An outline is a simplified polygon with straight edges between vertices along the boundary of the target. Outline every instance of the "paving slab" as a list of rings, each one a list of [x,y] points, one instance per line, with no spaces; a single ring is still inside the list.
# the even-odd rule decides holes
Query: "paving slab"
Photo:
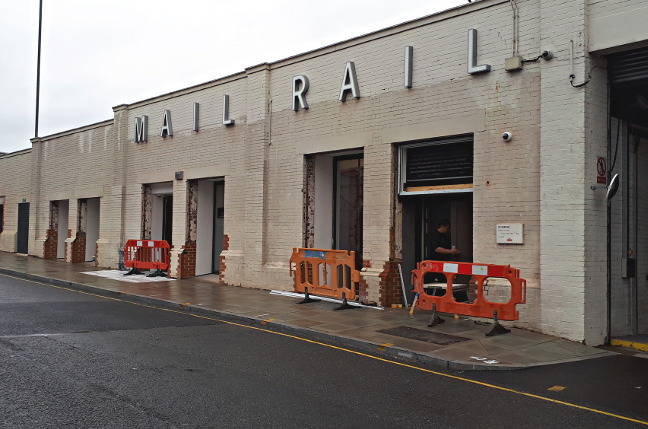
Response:
[[[102,270],[87,264],[74,264],[0,252],[0,273],[139,303],[191,312],[238,323],[257,324],[263,327],[388,357],[403,359],[454,369],[471,370],[510,370],[597,358],[616,354],[611,351],[597,348],[521,329],[511,328],[511,333],[494,337],[485,337],[491,326],[466,318],[455,318],[446,314],[445,323],[431,328],[427,326],[430,314],[424,311],[417,311],[412,316],[404,309],[377,309],[360,308],[352,310],[334,311],[338,304],[322,301],[310,304],[298,305],[298,298],[270,294],[268,290],[255,289],[216,284],[211,276],[160,282],[127,282],[83,273]],[[405,327],[405,332],[412,329],[468,338],[453,344],[439,344],[378,332],[383,330]]]

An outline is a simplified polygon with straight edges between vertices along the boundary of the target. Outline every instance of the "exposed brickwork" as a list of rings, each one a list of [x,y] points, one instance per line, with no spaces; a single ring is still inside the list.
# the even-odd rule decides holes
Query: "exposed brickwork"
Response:
[[[219,281],[224,282],[225,271],[227,267],[226,266],[226,257],[222,255],[220,256],[219,271]],[[229,236],[226,234],[223,239],[223,251],[228,250],[229,250]]]
[[[141,239],[151,239],[151,234],[152,220],[151,222],[152,214],[152,188],[150,184],[146,184],[142,186],[142,204],[141,227]]]
[[[402,293],[402,289],[400,283],[400,278],[398,270],[398,264],[402,261],[387,261],[383,266],[383,270],[380,275],[380,304],[385,307],[389,307],[393,304],[403,304]]]
[[[180,255],[180,268],[178,278],[187,278],[195,276],[196,258],[196,241],[187,241],[183,247],[182,253]]]
[[[311,155],[304,158],[304,177],[303,194],[304,198],[303,203],[303,245],[308,248],[314,247],[314,228],[315,206],[315,159]]]
[[[76,233],[76,237],[71,244],[71,258],[70,262],[74,263],[78,263],[85,262],[86,235],[85,232],[80,231]]]
[[[46,233],[46,239],[43,246],[43,259],[57,260],[57,256],[58,234],[56,230],[49,228]]]
[[[367,291],[368,286],[366,281],[362,278],[361,279],[358,285],[358,290],[359,300],[361,303],[369,305],[370,304],[378,304],[376,303],[369,302],[368,298]]]
[[[58,235],[58,222],[59,206],[57,201],[50,201],[49,219],[49,227],[46,233],[46,238],[43,244],[43,259],[57,260],[57,249],[58,243],[57,239]]]

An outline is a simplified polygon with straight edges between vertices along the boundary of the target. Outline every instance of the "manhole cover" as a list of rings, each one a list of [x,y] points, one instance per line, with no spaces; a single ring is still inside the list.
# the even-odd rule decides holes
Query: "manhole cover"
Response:
[[[393,328],[380,330],[378,332],[400,337],[441,345],[446,345],[469,340],[469,338],[466,338],[452,335],[424,330],[406,326],[402,326]]]

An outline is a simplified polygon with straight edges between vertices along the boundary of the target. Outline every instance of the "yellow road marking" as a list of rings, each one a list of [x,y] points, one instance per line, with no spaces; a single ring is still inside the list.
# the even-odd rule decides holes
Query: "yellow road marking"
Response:
[[[460,376],[454,375],[388,359],[306,338],[240,323],[223,320],[182,311],[153,306],[112,297],[103,296],[98,294],[50,284],[32,280],[28,280],[9,275],[3,274],[7,277],[68,291],[87,295],[109,300],[126,303],[142,307],[175,313],[235,326],[281,336],[332,349],[345,352],[394,365],[419,371],[425,373],[439,376],[497,390],[573,408],[648,426],[648,421],[633,418],[569,402],[559,400],[535,394],[480,381]]]
[[[386,343],[380,344],[378,347],[379,350],[384,350],[388,347],[392,346],[394,344],[386,342],[388,343]]]
[[[618,346],[622,347],[631,348],[642,351],[647,352],[648,352],[648,343],[637,342],[633,341],[616,339],[611,339],[610,344],[614,346]]]
[[[274,320],[274,318],[267,318],[269,319],[262,320],[260,323],[264,325]]]
[[[557,392],[559,392],[565,390],[566,388],[565,386],[555,385],[550,387],[546,390]]]

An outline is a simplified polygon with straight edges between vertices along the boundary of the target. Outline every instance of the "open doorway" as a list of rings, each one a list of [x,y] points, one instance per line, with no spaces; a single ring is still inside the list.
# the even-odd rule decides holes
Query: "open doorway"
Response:
[[[88,262],[96,261],[96,244],[99,237],[100,217],[100,198],[89,198],[85,200],[85,226],[84,230],[86,234],[85,237],[85,261]]]
[[[610,202],[609,219],[609,268],[610,272],[609,285],[609,337],[641,336],[648,343],[648,221],[648,135],[648,48],[612,55],[608,59],[608,65],[611,93],[608,162],[609,178],[618,173],[620,177],[619,191]]]
[[[16,252],[20,254],[28,254],[29,230],[29,219],[30,203],[26,202],[21,202],[23,203],[18,203],[18,212],[17,235],[17,241]]]
[[[363,243],[363,153],[361,149],[317,154],[306,157],[305,187],[307,191],[305,195],[305,213],[304,224],[305,246],[323,249],[336,249],[356,251],[356,264],[361,267]]]
[[[65,259],[65,253],[66,241],[68,234],[69,210],[69,200],[61,200],[57,202],[58,210],[57,242],[57,259]]]
[[[473,262],[473,135],[461,135],[398,145],[398,157],[399,163],[397,175],[398,193],[402,215],[401,221],[402,239],[401,252],[403,273],[408,273],[415,268],[417,263],[424,260],[448,260],[462,262]],[[435,251],[439,247],[458,250],[458,254],[440,254]]]
[[[223,179],[203,179],[198,181],[197,212],[196,257],[196,275],[202,275],[216,273],[220,273],[220,255],[223,249],[224,229],[224,183]]]
[[[170,182],[150,184],[150,193],[151,197],[150,202],[151,207],[150,218],[150,239],[155,240],[166,240],[172,247],[172,235],[173,227],[172,223],[173,213],[173,183]]]
[[[363,215],[363,154],[354,154],[333,157],[334,179],[333,194],[333,248],[338,249],[355,251],[358,261],[362,261],[362,251],[363,239],[362,235]]]
[[[460,250],[460,254],[451,259],[455,261],[472,262],[473,257],[472,228],[472,193],[410,197],[403,201],[403,226],[404,244],[403,249],[410,266],[414,267],[417,261],[435,259],[433,240],[435,232],[441,223],[449,222],[450,228],[448,235],[451,245]]]

